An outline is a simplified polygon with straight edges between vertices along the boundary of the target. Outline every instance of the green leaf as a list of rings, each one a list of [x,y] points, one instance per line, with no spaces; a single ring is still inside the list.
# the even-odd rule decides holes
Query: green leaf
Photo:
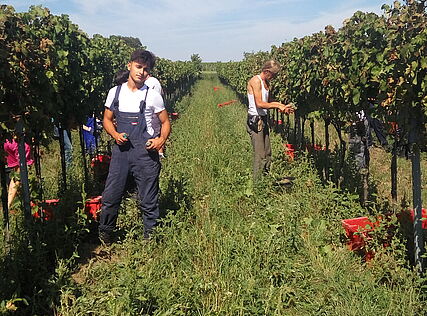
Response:
[[[360,102],[360,91],[358,89],[354,89],[353,92],[353,103],[354,105],[358,105]]]

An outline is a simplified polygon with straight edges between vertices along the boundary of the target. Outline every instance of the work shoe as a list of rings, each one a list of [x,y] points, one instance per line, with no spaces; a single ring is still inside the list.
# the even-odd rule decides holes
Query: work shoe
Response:
[[[281,179],[280,179],[275,182],[277,186],[278,185],[285,186],[289,186],[293,185],[293,180],[295,180],[295,177],[287,176],[289,177],[284,177]]]
[[[108,246],[110,246],[112,243],[112,237],[110,232],[104,231],[99,231],[99,239],[103,245]]]
[[[368,175],[369,173],[369,169],[367,168],[361,168],[359,171],[360,174],[363,175]]]

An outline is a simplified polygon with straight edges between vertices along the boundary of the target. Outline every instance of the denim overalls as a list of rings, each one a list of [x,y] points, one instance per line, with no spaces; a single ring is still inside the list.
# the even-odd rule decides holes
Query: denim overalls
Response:
[[[121,112],[119,109],[118,99],[120,92],[121,84],[117,88],[114,100],[110,108],[113,112],[117,123],[117,132],[128,134],[128,141],[122,145],[115,144],[112,151],[112,157],[104,191],[102,195],[102,211],[100,217],[100,221],[99,230],[109,232],[115,229],[119,208],[125,188],[128,173],[132,174],[136,181],[141,208],[143,212],[144,236],[147,239],[156,224],[159,216],[158,203],[160,164],[158,151],[147,151],[145,145],[148,139],[153,137],[147,131],[147,126],[144,113],[146,105],[146,100],[149,89],[147,88],[145,99],[141,101],[139,113]]]

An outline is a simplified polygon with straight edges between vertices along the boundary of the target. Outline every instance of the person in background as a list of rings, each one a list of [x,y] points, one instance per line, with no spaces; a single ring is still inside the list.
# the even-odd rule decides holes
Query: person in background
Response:
[[[6,159],[7,167],[11,169],[16,174],[20,172],[19,163],[19,159],[18,144],[14,138],[11,140],[6,140],[3,146],[4,147],[4,151],[6,155]],[[7,203],[9,211],[17,194],[18,189],[20,185],[20,181],[18,177],[14,176],[13,172],[11,174],[8,190],[8,201]],[[25,149],[26,161],[28,166],[32,166],[34,163],[31,152],[31,148],[29,144],[25,143]]]
[[[355,163],[355,166],[361,174],[367,174],[369,171],[370,153],[370,149],[373,145],[372,131],[374,131],[379,143],[386,151],[390,150],[384,129],[383,124],[379,119],[372,117],[371,113],[374,111],[375,107],[373,98],[368,98],[369,106],[368,110],[362,110],[356,113],[356,116],[350,127],[349,140],[349,148]]]
[[[154,77],[151,75],[150,74],[144,83],[146,85],[151,89],[153,89],[156,91],[164,98],[164,93],[161,85],[158,79]]]
[[[366,114],[366,117],[368,121],[369,125],[369,133],[368,146],[374,145],[373,144],[373,142],[371,132],[373,130],[377,138],[379,143],[384,149],[389,150],[390,150],[386,135],[384,131],[384,125],[378,118],[374,117],[370,114],[374,111],[375,107],[374,103],[376,99],[372,98],[368,98],[369,106],[369,108]]]
[[[66,166],[68,169],[71,165],[72,161],[72,152],[73,150],[71,138],[71,131],[68,129],[63,128],[65,129],[62,129],[64,141],[64,145],[65,161]],[[55,124],[54,127],[54,137],[59,140],[59,129]]]
[[[100,217],[99,236],[102,243],[109,245],[112,241],[112,233],[116,226],[118,211],[124,192],[128,174],[131,173],[137,183],[140,206],[143,213],[144,238],[149,238],[157,224],[159,216],[158,198],[159,188],[159,177],[161,165],[158,152],[166,141],[170,133],[170,122],[161,95],[156,91],[147,87],[144,83],[155,64],[155,57],[151,52],[143,50],[136,50],[132,54],[128,64],[129,76],[127,82],[110,89],[105,104],[103,123],[104,128],[109,135],[113,137],[116,143],[112,151],[112,156],[108,175],[104,191],[102,195],[102,209]],[[161,128],[155,126],[156,121],[153,117],[157,117]]]
[[[93,116],[88,118],[86,124],[82,125],[83,133],[83,140],[84,138],[86,152],[90,154],[90,155],[94,155],[97,145],[99,136],[99,132],[101,129],[100,124],[100,120]]]
[[[153,89],[159,93],[162,97],[164,101],[164,92],[160,83],[158,79],[150,75],[149,75],[145,82],[143,83],[146,85],[151,89]],[[165,146],[161,146],[163,147],[159,150],[159,155],[161,159],[167,158],[166,157],[164,151],[165,150]],[[160,126],[160,124],[156,123],[156,126]],[[156,131],[157,134],[160,131]]]
[[[129,77],[129,70],[119,70],[115,75],[113,80],[115,85],[120,85],[127,82]]]
[[[355,166],[361,174],[367,174],[369,171],[370,154],[369,149],[369,142],[371,138],[371,132],[367,115],[363,110],[356,113],[356,119],[351,123],[349,137],[349,149],[352,156],[354,160]]]
[[[270,82],[277,74],[280,70],[280,64],[273,60],[268,60],[263,66],[260,74],[254,76],[248,81],[247,88],[247,94],[249,102],[247,124],[247,131],[250,135],[253,148],[253,173],[255,180],[264,173],[268,173],[271,165],[271,145],[269,135],[269,129],[267,117],[268,109],[277,109],[281,112],[288,113],[293,113],[294,108],[291,104],[287,105],[277,102],[271,102],[270,97]]]

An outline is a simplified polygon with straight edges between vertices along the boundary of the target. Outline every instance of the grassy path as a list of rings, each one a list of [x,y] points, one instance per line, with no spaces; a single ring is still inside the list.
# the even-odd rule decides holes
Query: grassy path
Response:
[[[177,107],[182,116],[173,126],[173,131],[162,173],[162,205],[166,210],[166,216],[155,240],[147,244],[142,241],[142,229],[133,201],[127,201],[120,216],[120,226],[128,232],[126,238],[111,249],[108,257],[92,259],[79,273],[78,283],[70,281],[62,290],[61,303],[57,311],[62,315],[321,315],[415,315],[421,312],[413,274],[403,268],[398,246],[383,252],[367,265],[361,263],[360,258],[348,252],[341,240],[342,234],[340,219],[364,214],[355,198],[341,193],[331,187],[322,186],[308,158],[303,158],[294,163],[284,161],[279,137],[273,137],[274,162],[271,174],[254,187],[251,179],[252,151],[244,125],[246,114],[244,106],[238,102],[219,109],[216,104],[237,98],[233,92],[219,83],[215,76],[206,74],[204,79],[197,83],[191,96],[185,97]],[[275,186],[275,180],[284,176],[296,176],[295,183],[291,189]],[[220,90],[214,92],[213,86],[221,86]]]

